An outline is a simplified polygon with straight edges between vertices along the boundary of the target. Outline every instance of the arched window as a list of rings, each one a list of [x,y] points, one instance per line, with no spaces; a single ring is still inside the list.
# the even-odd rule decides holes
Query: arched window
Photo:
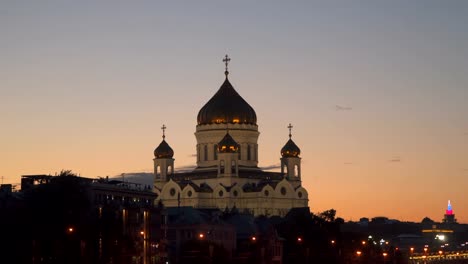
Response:
[[[251,147],[252,146],[248,145],[247,150],[247,160],[251,160]]]
[[[214,156],[214,160],[217,160],[217,145],[215,144],[213,148]]]
[[[294,176],[297,177],[299,176],[299,170],[298,165],[295,165],[294,168]]]
[[[204,145],[204,160],[207,161],[208,159],[208,149],[207,145]]]
[[[155,175],[156,173],[155,177],[158,179],[162,178],[161,177],[160,172],[160,166],[158,166],[160,165],[156,166],[155,171]]]
[[[220,163],[220,174],[224,174],[224,170],[225,166],[224,160],[221,160]]]
[[[233,161],[231,163],[231,173],[234,174],[235,174],[236,170],[236,163],[237,162]]]
[[[238,148],[238,159],[241,160],[241,145],[239,145]]]

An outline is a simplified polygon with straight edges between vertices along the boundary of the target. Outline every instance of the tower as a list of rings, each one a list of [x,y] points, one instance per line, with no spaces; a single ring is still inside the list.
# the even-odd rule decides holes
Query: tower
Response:
[[[289,132],[289,139],[286,143],[281,150],[281,174],[285,176],[288,180],[297,181],[301,181],[301,165],[300,150],[298,146],[293,142],[292,137],[291,131],[293,127],[290,123],[288,126]]]
[[[218,161],[216,144],[222,140],[226,133],[226,129],[229,129],[229,134],[238,144],[238,164],[246,169],[254,170],[258,170],[258,139],[259,135],[256,114],[254,110],[237,92],[233,87],[228,78],[229,73],[228,68],[228,63],[231,59],[226,55],[223,61],[226,65],[225,72],[225,81],[216,93],[200,110],[197,116],[197,123],[195,135],[197,142],[197,171],[216,170]]]
[[[446,212],[444,216],[443,223],[452,224],[452,223],[456,223],[455,214],[453,212],[450,200],[448,200],[448,204]]]
[[[155,158],[153,159],[154,163],[154,172],[155,178],[154,188],[161,190],[165,183],[169,180],[167,176],[173,175],[174,171],[174,160],[173,158],[174,152],[165,140],[165,131],[167,127],[164,124],[161,129],[163,130],[162,142],[158,146],[154,151]]]

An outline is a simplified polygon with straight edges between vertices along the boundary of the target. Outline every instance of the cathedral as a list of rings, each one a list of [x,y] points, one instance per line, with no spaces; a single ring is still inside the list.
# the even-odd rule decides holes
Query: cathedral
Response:
[[[291,125],[289,125],[289,138],[281,151],[281,172],[274,172],[264,171],[258,167],[258,140],[259,134],[255,110],[245,101],[233,87],[228,78],[228,64],[231,59],[227,56],[222,60],[225,64],[225,81],[211,99],[198,112],[195,134],[197,143],[196,148],[197,167],[191,172],[174,172],[174,152],[165,139],[165,126],[163,126],[163,140],[154,151],[154,191],[157,195],[156,202],[160,201],[167,207],[189,206],[202,209],[218,209],[223,210],[236,208],[241,212],[246,212],[257,216],[261,215],[270,216],[285,216],[291,208],[308,207],[308,194],[301,184],[301,165],[300,150],[291,137]]]

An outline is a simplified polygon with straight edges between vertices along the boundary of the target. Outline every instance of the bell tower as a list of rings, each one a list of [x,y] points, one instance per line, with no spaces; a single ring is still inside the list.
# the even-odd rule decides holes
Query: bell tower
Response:
[[[298,146],[293,142],[292,137],[291,131],[293,127],[290,123],[288,126],[289,132],[289,139],[281,150],[281,174],[289,180],[294,180],[301,181],[301,165],[300,150]]]
[[[173,160],[174,151],[165,140],[165,131],[167,127],[164,124],[161,128],[163,132],[162,141],[159,145],[154,151],[155,158],[153,159],[154,163],[154,188],[161,190],[165,183],[169,180],[169,176],[174,175],[174,158]]]

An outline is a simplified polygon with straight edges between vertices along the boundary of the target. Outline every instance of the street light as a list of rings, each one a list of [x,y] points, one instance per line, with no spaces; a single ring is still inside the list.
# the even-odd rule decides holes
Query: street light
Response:
[[[357,251],[356,253],[358,257],[360,257],[362,253],[361,251]]]

